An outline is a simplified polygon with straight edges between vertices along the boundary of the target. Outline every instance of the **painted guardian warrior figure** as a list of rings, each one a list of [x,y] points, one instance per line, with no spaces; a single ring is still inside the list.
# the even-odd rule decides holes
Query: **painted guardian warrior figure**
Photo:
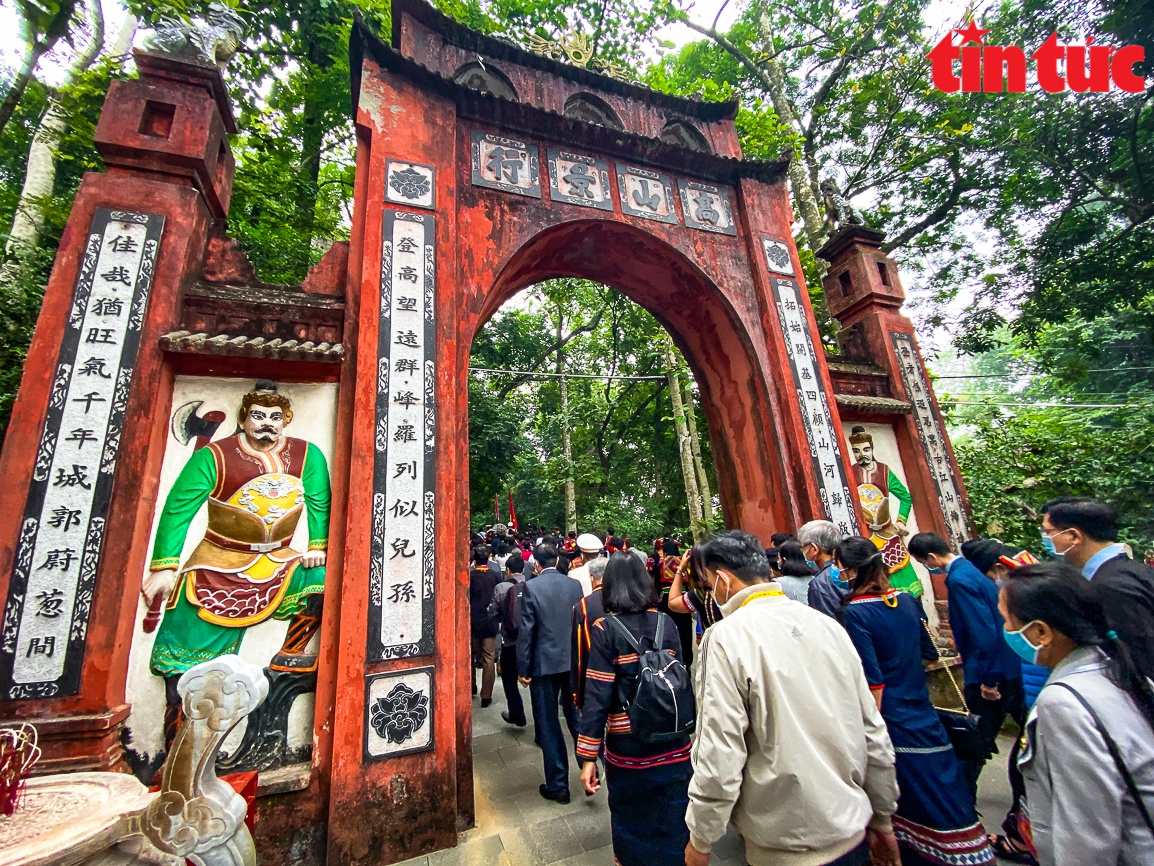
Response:
[[[923,592],[923,586],[912,565],[903,537],[908,534],[905,528],[912,506],[912,499],[908,491],[889,466],[875,459],[873,437],[860,425],[851,429],[849,440],[855,461],[852,469],[860,503],[872,541],[879,549],[890,574],[890,583],[893,588],[919,598]],[[899,501],[897,520],[890,519],[890,494]]]
[[[168,596],[151,654],[150,671],[166,679],[167,705],[165,724],[166,748],[170,746],[179,722],[180,699],[175,686],[181,674],[201,662],[238,651],[246,629],[270,618],[291,620],[284,644],[269,666],[272,670],[315,671],[317,656],[303,652],[320,625],[331,500],[328,470],[324,456],[314,444],[283,434],[293,415],[290,402],[270,381],[260,381],[243,399],[238,414],[240,433],[200,448],[190,458],[168,494],[159,523],[150,570],[141,590],[146,603]],[[191,521],[207,500],[208,524],[205,535],[182,566],[179,559]],[[302,512],[307,509],[308,543],[303,553],[289,547]]]

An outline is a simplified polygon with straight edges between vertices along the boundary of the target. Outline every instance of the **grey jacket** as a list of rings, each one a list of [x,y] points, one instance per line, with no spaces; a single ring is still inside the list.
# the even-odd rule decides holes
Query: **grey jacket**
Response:
[[[1026,720],[1028,744],[1018,759],[1027,790],[1027,807],[1041,866],[1131,866],[1154,863],[1154,835],[1145,824],[1091,716],[1071,692],[1054,684],[1062,681],[1075,689],[1092,705],[1116,744],[1146,803],[1147,810],[1154,815],[1154,732],[1128,695],[1107,679],[1105,656],[1094,648],[1079,648],[1057,665]]]

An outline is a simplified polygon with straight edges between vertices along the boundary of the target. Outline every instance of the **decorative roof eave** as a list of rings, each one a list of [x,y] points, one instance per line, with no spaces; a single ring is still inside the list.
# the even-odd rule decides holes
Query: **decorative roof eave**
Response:
[[[912,414],[913,408],[910,403],[892,398],[846,394],[836,394],[835,399],[838,405],[855,411],[885,414]]]
[[[742,160],[692,150],[639,134],[616,130],[572,118],[529,104],[506,99],[466,87],[405,56],[378,38],[363,22],[357,20],[350,36],[350,60],[352,75],[354,113],[359,99],[361,60],[366,47],[380,66],[401,74],[456,102],[460,116],[529,135],[540,135],[558,142],[579,140],[588,147],[617,157],[724,184],[733,184],[743,177],[776,184],[785,178],[790,159],[767,162]]]
[[[340,343],[333,344],[325,342],[317,344],[310,341],[285,340],[243,336],[231,336],[227,334],[211,335],[207,333],[192,333],[188,331],[174,331],[159,337],[159,347],[167,353],[259,358],[320,363],[340,363],[344,356],[344,346]]]
[[[470,29],[421,0],[392,0],[392,45],[400,45],[403,12],[444,37],[451,44],[468,51],[480,53],[526,67],[539,69],[590,87],[655,104],[688,118],[709,121],[734,119],[739,105],[739,99],[710,102],[694,100],[663,93],[639,84],[626,82],[580,67],[564,63]]]

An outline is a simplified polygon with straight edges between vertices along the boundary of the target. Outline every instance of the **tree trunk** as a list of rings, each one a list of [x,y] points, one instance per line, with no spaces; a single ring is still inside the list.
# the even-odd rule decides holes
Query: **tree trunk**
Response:
[[[55,96],[50,102],[30,145],[21,195],[15,211],[6,251],[11,257],[22,249],[29,250],[37,246],[43,229],[44,213],[53,192],[56,170],[55,158],[59,143],[68,130],[68,117],[61,107],[59,96]],[[88,69],[100,54],[104,43],[104,19],[100,0],[89,0],[88,8],[91,31],[89,39],[68,70],[59,90],[66,90]],[[136,18],[129,14],[116,42],[122,42],[127,31],[129,43],[136,28]],[[119,53],[127,51],[126,45]]]
[[[322,125],[323,107],[315,95],[309,95],[303,106],[303,123],[301,156],[294,219],[299,235],[293,271],[297,278],[303,280],[307,275],[310,264],[314,235],[316,203],[318,198],[321,151],[324,132]]]
[[[701,503],[695,475],[695,471],[689,435],[687,431],[682,400],[682,394],[672,342],[666,337],[665,346],[665,359],[674,419],[692,533],[695,543],[704,539],[706,531],[702,521]]]
[[[692,398],[692,390],[687,381],[684,402],[684,407],[698,483],[702,506],[702,518],[707,528],[713,529],[714,514],[712,506],[712,495],[710,486],[703,462],[695,415],[695,410]]]
[[[567,381],[563,375],[564,370],[563,351],[560,347],[562,340],[563,317],[562,308],[558,303],[557,336],[558,348],[556,356],[556,371],[559,377],[560,405],[560,412],[565,480],[565,512],[566,532],[575,531],[577,527],[571,439],[568,412],[568,394]]]

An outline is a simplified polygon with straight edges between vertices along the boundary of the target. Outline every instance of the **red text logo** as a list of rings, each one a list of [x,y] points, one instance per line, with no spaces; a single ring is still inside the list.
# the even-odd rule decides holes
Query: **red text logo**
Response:
[[[942,92],[1025,92],[1027,75],[1026,54],[1021,47],[982,45],[982,36],[988,32],[972,22],[964,29],[950,30],[929,53],[934,86]],[[1083,45],[1060,45],[1055,31],[1030,57],[1036,62],[1036,78],[1042,89],[1052,93],[1062,92],[1068,88],[1075,92],[1109,92],[1112,83],[1125,92],[1140,93],[1146,88],[1144,78],[1133,73],[1133,65],[1145,60],[1144,48],[1135,44],[1119,48],[1093,44],[1093,36]],[[954,74],[954,63],[961,60],[961,77]],[[953,37],[955,33],[962,37],[962,43],[954,46]]]

